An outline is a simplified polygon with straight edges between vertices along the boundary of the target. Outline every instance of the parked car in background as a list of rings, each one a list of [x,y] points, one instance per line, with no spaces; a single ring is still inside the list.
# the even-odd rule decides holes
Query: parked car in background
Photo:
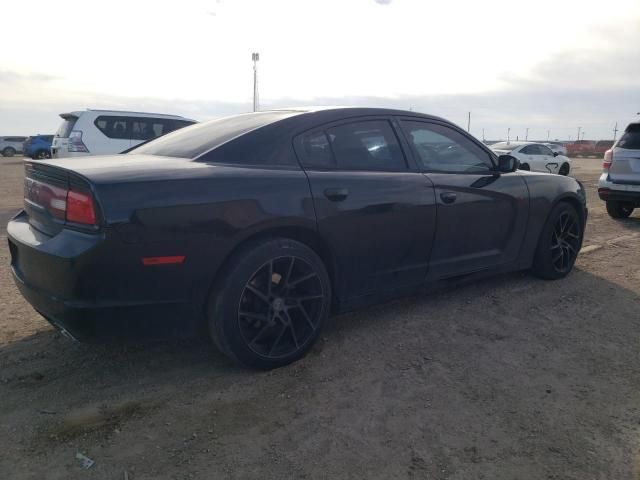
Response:
[[[42,135],[38,134],[38,135],[27,137],[23,145],[23,151],[24,155],[33,159],[40,159],[51,158],[51,148],[53,137],[53,135]]]
[[[330,312],[337,312],[417,291],[426,285],[449,284],[494,273],[526,269],[545,279],[563,278],[571,271],[580,248],[587,214],[584,187],[574,178],[516,170],[518,161],[511,155],[497,156],[471,135],[446,120],[414,112],[374,108],[335,108],[267,111],[234,116],[187,127],[142,145],[125,155],[25,163],[25,208],[7,224],[12,271],[20,292],[51,324],[80,339],[129,335],[192,334],[208,330],[220,350],[243,365],[268,370],[302,358],[318,338]]]
[[[567,149],[564,145],[563,143],[555,142],[545,142],[543,144],[549,147],[552,151],[553,152],[558,154],[559,155],[567,156]]]
[[[502,142],[491,145],[490,147],[497,155],[507,154],[512,155],[520,161],[520,170],[527,170],[565,175],[570,174],[571,165],[571,161],[568,157],[555,153],[547,146],[541,143],[527,142]]]
[[[599,180],[598,187],[599,198],[606,202],[606,210],[612,218],[626,218],[630,216],[635,208],[640,207],[640,122],[634,122],[627,126],[624,133],[614,146],[605,152],[604,157],[603,172]]]
[[[140,112],[97,110],[87,110],[60,114],[63,120],[53,140],[51,151],[54,158],[120,153],[142,143],[178,129],[196,123],[196,121],[179,116]]]
[[[596,142],[589,140],[581,140],[573,142],[566,144],[567,156],[571,157],[586,156],[595,155],[595,146]]]
[[[5,157],[11,157],[18,153],[23,153],[23,144],[27,137],[21,136],[2,136],[0,139],[0,153]]]

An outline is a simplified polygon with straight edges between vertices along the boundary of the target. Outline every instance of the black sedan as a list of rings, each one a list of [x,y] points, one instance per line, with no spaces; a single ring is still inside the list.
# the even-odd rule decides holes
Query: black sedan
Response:
[[[480,142],[446,120],[413,112],[363,108],[268,111],[234,116],[181,129],[121,155],[25,163],[25,207],[7,225],[13,275],[22,294],[51,324],[77,339],[198,334],[207,331],[222,351],[247,367],[274,368],[299,359],[316,341],[328,315],[422,289],[500,272],[528,269],[542,278],[555,279],[569,274],[581,246],[587,213],[584,190],[576,179],[549,174],[517,171],[517,160],[509,156],[497,157]]]

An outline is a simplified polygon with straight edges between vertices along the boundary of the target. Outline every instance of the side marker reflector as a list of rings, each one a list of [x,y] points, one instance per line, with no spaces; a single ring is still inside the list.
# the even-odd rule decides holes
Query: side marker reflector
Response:
[[[148,266],[156,265],[177,264],[181,264],[184,262],[185,256],[162,256],[158,257],[143,257],[142,259],[143,265]]]

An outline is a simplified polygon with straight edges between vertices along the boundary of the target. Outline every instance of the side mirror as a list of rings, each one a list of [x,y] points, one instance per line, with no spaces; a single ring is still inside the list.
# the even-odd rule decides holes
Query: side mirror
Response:
[[[559,155],[559,152],[553,152],[553,156],[556,157]]]
[[[519,167],[520,163],[518,159],[510,155],[500,155],[498,158],[498,171],[502,173],[510,173],[516,171]]]

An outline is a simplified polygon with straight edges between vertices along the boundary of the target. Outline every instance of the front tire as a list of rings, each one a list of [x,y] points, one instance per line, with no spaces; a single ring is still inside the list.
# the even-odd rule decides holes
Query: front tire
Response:
[[[559,279],[565,277],[572,270],[582,243],[583,233],[582,223],[577,211],[572,205],[566,202],[560,202],[552,210],[543,228],[535,254],[532,271],[535,275],[545,279]]]
[[[36,159],[47,159],[51,158],[51,155],[49,151],[45,150],[39,150],[35,155],[33,158]]]
[[[330,309],[331,289],[328,274],[320,257],[306,245],[290,239],[277,238],[250,244],[235,255],[220,276],[221,280],[214,288],[209,301],[208,311],[209,329],[212,338],[221,351],[244,366],[260,369],[272,369],[286,365],[299,359],[307,353],[319,336]]]
[[[608,200],[606,203],[606,208],[608,213],[612,218],[617,219],[622,219],[627,218],[633,213],[634,207],[632,203],[619,201]]]
[[[5,157],[12,157],[16,154],[16,150],[14,148],[10,147],[7,147],[2,151],[2,155]]]

